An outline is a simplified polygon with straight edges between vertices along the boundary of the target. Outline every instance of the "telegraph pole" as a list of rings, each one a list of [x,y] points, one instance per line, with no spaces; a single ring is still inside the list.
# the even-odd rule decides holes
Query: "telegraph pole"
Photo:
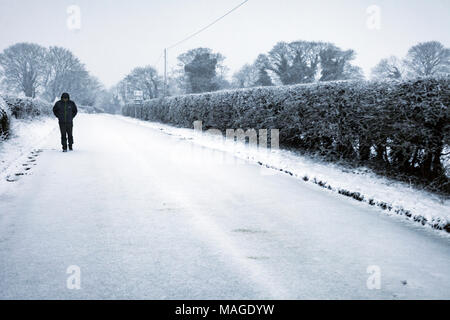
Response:
[[[223,18],[231,13],[249,1],[250,0],[244,0],[244,1],[220,17],[198,31],[192,34],[180,41],[166,48],[164,48],[164,93],[163,91],[164,98],[167,94],[168,89],[167,76],[167,50],[179,45],[180,44],[195,36],[213,25]],[[161,58],[158,58],[158,63],[160,59]]]

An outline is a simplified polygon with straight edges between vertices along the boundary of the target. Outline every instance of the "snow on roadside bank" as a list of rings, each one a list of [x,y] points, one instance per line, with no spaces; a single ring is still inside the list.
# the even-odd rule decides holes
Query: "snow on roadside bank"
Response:
[[[32,151],[40,148],[45,139],[51,132],[57,128],[57,123],[54,118],[46,117],[40,117],[32,120],[30,119],[14,119],[11,121],[10,136],[7,140],[0,141],[0,193],[4,190],[2,189],[10,183],[6,181],[8,176],[24,168],[21,166]]]
[[[373,206],[377,206],[389,214],[393,213],[403,216],[408,219],[436,229],[450,231],[450,210],[449,200],[427,192],[418,190],[405,183],[391,180],[377,175],[368,168],[348,169],[335,164],[323,162],[285,150],[270,151],[230,141],[205,133],[198,133],[191,129],[173,127],[165,124],[144,121],[119,115],[114,115],[125,121],[158,130],[174,136],[189,140],[197,144],[214,149],[233,153],[236,157],[259,164],[263,167],[284,172],[307,182],[312,183]],[[267,170],[263,170],[263,174],[269,174]]]

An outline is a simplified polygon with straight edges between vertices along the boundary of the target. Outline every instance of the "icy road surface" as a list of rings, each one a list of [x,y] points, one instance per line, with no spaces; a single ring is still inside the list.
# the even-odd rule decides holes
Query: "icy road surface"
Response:
[[[268,175],[258,166],[235,159],[232,155],[202,147],[160,131],[134,124],[113,116],[80,114],[74,121],[75,152],[64,153],[60,151],[58,131],[47,137],[41,152],[30,160],[34,165],[16,180],[8,183],[6,191],[0,194],[0,298],[97,299],[274,299],[367,299],[450,298],[450,242],[448,237],[385,214],[380,210],[309,184],[281,173]],[[80,289],[68,289],[67,282],[74,284],[70,266],[78,266],[80,271]],[[368,270],[381,271],[372,275]]]

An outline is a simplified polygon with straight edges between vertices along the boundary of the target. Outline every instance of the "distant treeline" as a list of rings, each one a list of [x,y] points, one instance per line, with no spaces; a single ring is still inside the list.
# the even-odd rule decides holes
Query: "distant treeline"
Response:
[[[34,43],[17,43],[5,49],[0,55],[0,91],[10,94],[32,98],[39,98],[51,103],[60,98],[62,92],[69,92],[72,99],[76,101],[78,105],[93,106],[105,109],[111,113],[121,109],[116,97],[111,91],[105,89],[101,83],[87,71],[85,66],[70,50],[60,47],[52,47],[46,48]]]
[[[99,107],[107,112],[116,113],[124,104],[132,102],[136,97],[134,92],[139,91],[144,100],[184,94],[210,92],[227,89],[299,84],[343,80],[362,80],[366,78],[361,68],[355,65],[356,52],[351,49],[344,50],[332,43],[327,42],[298,40],[291,42],[277,42],[269,52],[259,54],[253,62],[246,64],[229,78],[224,55],[209,48],[197,48],[184,52],[177,57],[177,67],[169,69],[167,84],[155,66],[149,65],[136,67],[113,87],[107,90],[96,78],[90,75],[83,63],[69,50],[59,47],[46,48],[34,43],[17,43],[5,49],[0,55],[0,91],[40,98],[52,102],[63,92],[69,92],[72,98],[81,105]],[[403,59],[393,56],[382,59],[373,69],[370,78],[375,79],[405,80],[420,77],[441,76],[450,74],[450,49],[435,40],[412,45]]]
[[[342,80],[362,80],[366,78],[361,68],[353,64],[356,54],[353,49],[344,50],[332,43],[309,41],[294,41],[289,43],[285,42],[278,42],[269,52],[259,54],[253,63],[246,64],[239,70],[233,74],[230,81],[226,76],[228,69],[224,63],[225,56],[208,48],[198,48],[187,51],[177,57],[178,65],[169,75],[165,93],[163,77],[159,74],[154,66],[137,67],[121,81],[117,84],[117,92],[121,101],[127,103],[133,100],[133,94],[135,90],[142,91],[144,100],[156,98],[165,95],[171,96],[183,94],[209,92],[226,89],[298,84]],[[405,80],[419,77],[442,76],[450,74],[450,49],[436,41],[430,41],[417,44],[411,47],[404,58],[400,58],[393,56],[383,59],[373,68],[370,78],[374,80]]]

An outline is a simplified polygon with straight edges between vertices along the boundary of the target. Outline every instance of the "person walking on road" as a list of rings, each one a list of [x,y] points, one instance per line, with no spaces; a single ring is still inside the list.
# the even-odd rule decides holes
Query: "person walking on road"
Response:
[[[63,152],[67,152],[67,145],[69,148],[69,150],[73,150],[73,137],[72,133],[73,129],[73,119],[77,114],[77,108],[75,102],[71,100],[68,93],[64,92],[61,97],[61,100],[57,101],[53,107],[53,111],[54,115],[58,118],[61,135],[61,141]],[[68,145],[66,144],[68,139]]]

